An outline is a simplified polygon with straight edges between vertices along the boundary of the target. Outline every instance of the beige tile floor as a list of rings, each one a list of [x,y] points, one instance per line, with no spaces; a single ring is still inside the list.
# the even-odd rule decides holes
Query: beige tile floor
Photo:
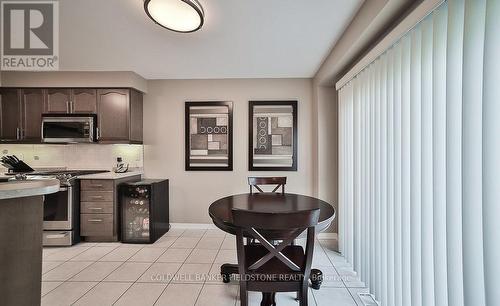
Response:
[[[235,237],[216,229],[203,230],[174,228],[153,245],[141,245],[117,243],[81,243],[72,247],[58,248],[44,248],[43,257],[42,295],[41,302],[46,306],[69,305],[143,305],[201,306],[224,305],[233,306],[240,305],[237,282],[223,284],[219,275],[221,263],[229,262],[236,263]],[[363,283],[358,280],[343,258],[333,250],[337,240],[318,240],[315,245],[313,267],[321,269],[326,277],[320,290],[310,290],[309,297],[310,305],[327,306],[363,306],[357,293],[366,291]],[[277,305],[299,305],[294,299],[294,293],[278,293],[277,298]],[[260,305],[261,294],[253,292],[249,296],[250,305]]]

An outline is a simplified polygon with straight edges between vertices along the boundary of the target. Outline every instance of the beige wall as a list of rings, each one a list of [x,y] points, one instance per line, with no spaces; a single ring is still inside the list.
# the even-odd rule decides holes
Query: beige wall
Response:
[[[288,177],[287,191],[309,195],[314,195],[313,178],[315,174],[313,163],[316,152],[314,144],[313,125],[312,84],[310,79],[226,79],[222,80],[157,80],[148,82],[148,92],[144,100],[144,158],[145,176],[152,178],[169,178],[171,182],[170,208],[171,222],[202,223],[209,223],[208,206],[216,199],[231,194],[247,192],[248,188],[246,178],[250,175],[284,175]],[[248,172],[248,100],[298,99],[298,172]],[[234,102],[233,118],[234,130],[233,142],[234,168],[233,172],[204,172],[184,170],[184,101],[227,100]]]
[[[314,94],[317,111],[317,120],[315,121],[317,128],[317,150],[316,161],[318,165],[316,177],[317,196],[321,199],[326,201],[332,204],[338,212],[338,123],[338,114],[337,91],[332,87],[314,86]],[[338,218],[335,218],[331,228],[332,232],[338,232]]]
[[[3,86],[49,87],[66,86],[130,86],[147,91],[144,101],[144,157],[145,177],[171,178],[171,214],[172,222],[183,223],[210,223],[207,211],[209,204],[216,199],[226,195],[247,191],[246,177],[250,175],[284,175],[288,177],[287,191],[317,196],[337,207],[336,102],[333,88],[313,85],[311,79],[233,79],[211,80],[150,80],[144,83],[139,79],[133,82],[133,76],[127,73],[101,72],[62,73],[5,72],[1,73]],[[299,121],[299,155],[297,172],[248,172],[248,100],[271,100],[275,99],[296,99],[300,102],[298,107]],[[188,100],[229,100],[234,102],[234,172],[212,172],[184,171],[184,102]],[[111,151],[102,146],[58,146],[4,145],[2,149],[21,156],[37,167],[49,167],[60,166],[75,167],[80,164],[78,160],[96,160],[92,167],[97,168],[113,164],[118,152],[122,155],[128,156],[120,150],[110,147]],[[135,153],[129,157],[132,166],[142,167],[142,155],[138,161]],[[336,221],[331,229],[336,232]],[[49,158],[53,156],[66,156],[63,158]]]
[[[322,64],[314,77],[316,83],[323,86],[333,86],[334,82],[341,78],[348,68],[363,54],[373,46],[374,41],[386,32],[389,25],[402,14],[408,7],[422,0],[372,0],[365,1],[353,19]]]

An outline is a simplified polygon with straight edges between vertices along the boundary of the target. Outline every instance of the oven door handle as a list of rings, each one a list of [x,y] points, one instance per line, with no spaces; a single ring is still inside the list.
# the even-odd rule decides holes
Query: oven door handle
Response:
[[[68,231],[63,233],[57,234],[51,234],[44,236],[48,239],[54,239],[63,238],[69,235]]]

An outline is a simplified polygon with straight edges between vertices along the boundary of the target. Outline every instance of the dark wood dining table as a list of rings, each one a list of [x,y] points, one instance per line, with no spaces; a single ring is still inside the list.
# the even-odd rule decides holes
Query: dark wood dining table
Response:
[[[232,208],[257,212],[287,213],[320,208],[320,214],[319,219],[316,229],[316,233],[326,230],[332,223],[336,215],[335,209],[328,203],[314,197],[304,195],[288,193],[284,194],[270,193],[245,193],[245,194],[231,195],[220,199],[212,203],[209,208],[209,215],[216,226],[220,229],[235,236],[236,232],[236,227],[233,223],[232,216]],[[231,274],[238,274],[238,265],[227,263],[221,266],[221,272],[224,282],[229,282]],[[319,289],[322,279],[320,270],[312,269],[311,274],[311,281],[313,289]],[[263,293],[263,299],[261,305],[272,305],[274,301],[274,293],[271,301],[269,299],[271,295]],[[266,238],[272,239],[274,238],[278,239],[281,237],[273,237],[272,232],[267,232]]]

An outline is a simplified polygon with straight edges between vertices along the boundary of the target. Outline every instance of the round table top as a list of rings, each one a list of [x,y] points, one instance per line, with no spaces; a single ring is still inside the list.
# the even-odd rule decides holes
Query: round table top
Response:
[[[318,224],[316,227],[316,232],[320,232],[329,227],[335,217],[336,212],[334,208],[326,202],[316,198],[308,196],[288,193],[284,194],[270,193],[255,193],[253,194],[247,193],[243,194],[234,195],[222,198],[212,203],[209,208],[209,214],[216,226],[225,231],[234,234],[235,228],[232,218],[232,208],[261,212],[287,213],[318,208],[320,209],[320,214]]]

